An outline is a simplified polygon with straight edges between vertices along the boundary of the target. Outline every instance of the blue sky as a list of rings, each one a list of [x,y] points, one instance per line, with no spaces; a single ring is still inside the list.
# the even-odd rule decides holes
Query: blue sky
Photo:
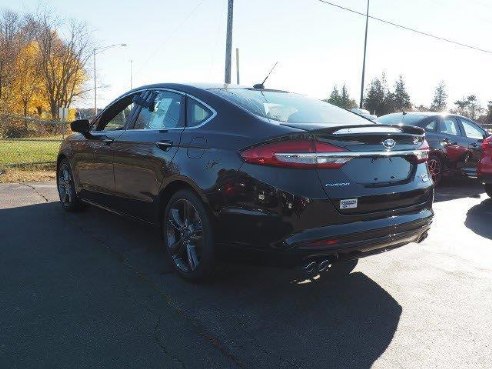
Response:
[[[227,0],[84,0],[44,0],[45,4],[62,16],[78,18],[86,22],[93,31],[93,37],[99,45],[127,43],[129,47],[109,50],[98,56],[98,79],[108,87],[99,90],[98,99],[102,105],[130,88],[130,59],[133,59],[134,86],[156,82],[224,82],[225,29]],[[360,79],[365,21],[362,17],[325,5],[315,0],[235,0],[233,47],[240,47],[241,84],[251,85],[261,81],[276,60],[279,64],[268,83],[269,87],[281,88],[321,98],[328,96],[333,85],[346,83],[352,96],[357,99],[360,92]],[[430,104],[434,88],[441,79],[446,81],[451,102],[471,92],[477,94],[483,104],[492,99],[492,55],[482,53],[451,45],[372,21],[369,27],[369,38],[367,60],[367,81],[385,71],[391,84],[400,73],[405,76],[413,101],[418,104]],[[492,50],[492,2],[484,0],[371,0],[371,14],[383,18],[462,42]],[[0,0],[0,7],[19,11],[35,9],[39,2],[22,0],[16,2]],[[332,0],[337,3],[361,11],[365,10],[366,0]],[[78,106],[91,106],[92,102],[90,94],[86,100],[77,102]]]

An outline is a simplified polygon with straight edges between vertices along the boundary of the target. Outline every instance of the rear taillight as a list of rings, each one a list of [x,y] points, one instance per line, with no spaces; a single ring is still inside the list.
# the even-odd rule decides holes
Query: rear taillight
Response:
[[[492,154],[492,135],[484,140],[483,141],[481,146],[483,151],[483,155],[485,156],[490,155]]]
[[[241,152],[241,156],[245,162],[253,164],[294,168],[329,168],[334,169],[339,168],[351,159],[350,157],[336,156],[330,156],[330,154],[344,152],[344,149],[330,144],[312,140],[304,139],[292,140],[274,142],[265,144],[247,149]]]
[[[416,153],[416,159],[417,163],[424,163],[428,161],[429,154],[430,148],[426,139],[425,141],[425,138],[423,142]]]

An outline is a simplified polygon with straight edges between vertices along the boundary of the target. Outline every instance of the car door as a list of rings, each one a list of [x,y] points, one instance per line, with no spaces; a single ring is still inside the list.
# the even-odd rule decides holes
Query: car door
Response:
[[[163,179],[176,173],[178,169],[174,166],[173,159],[179,147],[184,124],[185,95],[180,92],[165,90],[144,91],[136,101],[137,107],[133,124],[119,136],[115,140],[112,146],[114,155],[113,159],[116,194],[116,204],[121,212],[146,220],[153,221],[155,214],[155,206]]]
[[[90,175],[86,180],[86,193],[84,197],[103,206],[113,207],[112,199],[114,199],[115,189],[113,162],[113,145],[116,139],[124,133],[127,124],[131,122],[134,105],[133,103],[134,93],[123,97],[106,108],[97,119],[94,125],[95,126],[88,136],[88,142],[91,148],[93,157],[90,167]]]
[[[465,138],[462,135],[458,120],[452,116],[445,116],[440,119],[438,128],[438,132],[440,143],[446,156],[446,163],[449,168],[454,169],[458,169],[462,167],[464,159],[468,150],[468,145]]]
[[[475,123],[474,122],[463,117],[458,117],[461,124],[461,128],[467,143],[468,150],[468,154],[465,160],[463,168],[464,173],[469,176],[475,177],[477,173],[477,165],[481,158],[482,150],[481,145],[484,139],[487,135],[486,131],[484,130]]]

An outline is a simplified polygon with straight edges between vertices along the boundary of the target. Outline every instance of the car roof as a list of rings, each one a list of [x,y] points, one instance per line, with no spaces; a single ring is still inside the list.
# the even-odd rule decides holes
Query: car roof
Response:
[[[239,85],[235,84],[217,83],[158,83],[154,84],[145,85],[135,88],[129,92],[142,90],[147,89],[163,88],[183,90],[196,89],[202,90],[219,89],[253,89],[252,86]],[[288,92],[284,91],[275,89],[263,89],[260,91],[267,91]]]

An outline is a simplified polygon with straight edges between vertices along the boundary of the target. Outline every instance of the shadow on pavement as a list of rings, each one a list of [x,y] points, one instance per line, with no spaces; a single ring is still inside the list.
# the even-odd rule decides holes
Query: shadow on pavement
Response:
[[[465,225],[471,230],[475,233],[483,237],[488,238],[492,240],[492,228],[491,224],[492,218],[492,199],[487,199],[479,204],[474,206],[469,210],[468,209]]]
[[[195,285],[183,281],[174,274],[161,249],[158,233],[154,228],[92,208],[81,214],[66,214],[56,202],[36,205],[0,210],[0,238],[9,241],[0,243],[0,255],[12,263],[1,275],[5,291],[0,326],[9,327],[8,342],[19,342],[30,336],[29,345],[23,346],[20,354],[39,358],[46,349],[46,342],[56,342],[58,346],[51,354],[81,358],[89,351],[96,358],[102,356],[108,365],[115,356],[119,367],[126,366],[124,361],[136,350],[134,340],[122,340],[106,354],[109,340],[120,332],[137,330],[144,336],[153,334],[154,325],[125,329],[125,325],[141,321],[127,316],[127,321],[118,321],[118,328],[108,324],[103,335],[93,327],[98,318],[88,324],[87,309],[70,307],[66,301],[76,301],[78,306],[90,306],[90,310],[102,309],[117,317],[127,300],[138,300],[138,311],[146,311],[145,305],[157,301],[173,309],[185,320],[201,331],[201,335],[218,348],[217,355],[225,354],[241,367],[337,367],[370,368],[391,343],[403,309],[392,296],[366,275],[356,272],[345,278],[333,280],[326,275],[311,281],[301,281],[295,271],[239,265],[228,265],[217,280],[209,284]],[[151,286],[152,293],[123,288],[105,276],[102,257],[95,258],[101,248],[107,249],[120,263],[118,268]],[[163,337],[169,341],[180,332],[164,330]],[[15,320],[19,308],[24,311],[22,324]],[[82,346],[77,346],[77,336],[87,337]],[[39,311],[47,311],[43,321],[37,322]],[[54,282],[66,273],[69,281]],[[66,363],[71,358],[60,358],[59,362]],[[38,299],[44,294],[49,294],[49,299]],[[21,324],[23,329],[15,329],[15,324]],[[104,296],[102,303],[95,296]],[[70,311],[62,315],[55,311]],[[125,314],[139,314],[131,310]],[[26,324],[30,319],[37,324]],[[198,348],[188,347],[192,352]]]
[[[477,180],[464,177],[452,177],[444,179],[440,185],[436,188],[435,195],[435,202],[449,201],[461,198],[480,198],[480,195],[485,192],[482,184]]]

